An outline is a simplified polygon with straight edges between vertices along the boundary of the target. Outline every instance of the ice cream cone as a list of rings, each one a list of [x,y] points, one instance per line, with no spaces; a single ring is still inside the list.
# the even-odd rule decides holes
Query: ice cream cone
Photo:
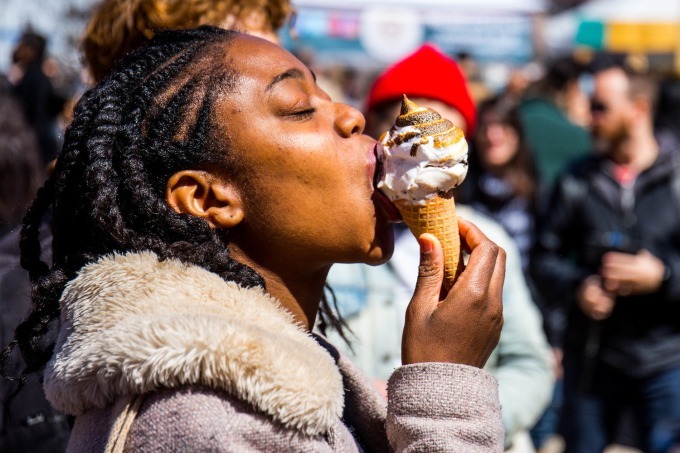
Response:
[[[435,235],[441,243],[444,254],[444,285],[446,289],[450,290],[458,276],[463,271],[463,263],[461,257],[460,240],[453,196],[443,195],[436,195],[422,204],[412,203],[405,200],[396,200],[395,203],[400,211],[404,221],[416,238],[425,232]]]
[[[463,268],[460,246],[460,239],[452,192],[465,178],[468,166],[467,157],[468,146],[462,131],[434,110],[418,106],[404,95],[400,113],[393,127],[382,136],[380,142],[384,150],[381,160],[383,173],[377,184],[378,188],[393,201],[400,211],[404,221],[417,238],[424,233],[434,234],[439,240],[444,251],[444,285],[447,290],[451,288]]]

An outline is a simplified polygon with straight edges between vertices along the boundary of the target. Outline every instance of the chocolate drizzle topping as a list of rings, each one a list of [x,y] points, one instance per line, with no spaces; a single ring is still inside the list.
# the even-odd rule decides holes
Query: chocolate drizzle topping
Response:
[[[418,129],[420,132],[413,131],[400,134],[388,141],[387,145],[391,146],[394,144],[398,145],[420,135],[422,137],[411,146],[410,154],[415,157],[419,146],[428,143],[428,137],[433,137],[434,145],[437,148],[445,147],[459,141],[464,138],[463,132],[452,124],[449,120],[442,118],[441,115],[432,109],[420,107],[409,99],[404,95],[400,114],[395,121],[395,127],[402,127],[412,126]]]

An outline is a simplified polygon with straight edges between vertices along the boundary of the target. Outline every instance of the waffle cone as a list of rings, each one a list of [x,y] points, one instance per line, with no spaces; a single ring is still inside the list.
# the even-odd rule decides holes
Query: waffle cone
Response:
[[[422,205],[409,203],[403,200],[396,200],[395,204],[399,209],[404,221],[416,238],[425,232],[435,235],[441,243],[444,254],[444,284],[447,291],[451,288],[463,268],[460,247],[460,239],[455,209],[454,197],[435,196]]]

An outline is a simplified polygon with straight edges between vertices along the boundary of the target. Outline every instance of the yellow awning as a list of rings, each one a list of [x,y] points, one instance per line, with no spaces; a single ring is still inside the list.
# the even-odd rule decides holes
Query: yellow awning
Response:
[[[628,23],[621,22],[617,23],[608,23],[607,28],[605,41],[605,48],[610,51],[617,52],[640,53],[645,52],[658,53],[675,52],[680,46],[680,23],[676,22],[658,23]]]

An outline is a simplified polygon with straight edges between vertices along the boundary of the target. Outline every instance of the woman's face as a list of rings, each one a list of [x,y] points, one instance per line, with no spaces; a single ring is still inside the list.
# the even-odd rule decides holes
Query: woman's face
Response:
[[[250,258],[301,259],[311,266],[321,266],[339,262],[360,262],[379,263],[388,260],[393,250],[393,235],[391,223],[397,218],[385,198],[376,191],[373,182],[376,168],[375,141],[363,133],[364,119],[360,112],[349,106],[333,102],[316,84],[313,75],[306,66],[282,48],[260,39],[243,35],[236,37],[227,57],[241,75],[235,92],[222,96],[217,108],[216,125],[228,138],[228,147],[238,173],[235,178],[245,210],[244,220],[234,229],[232,239]]]
[[[477,150],[481,161],[485,167],[492,169],[501,168],[508,164],[517,153],[519,148],[519,137],[517,132],[511,125],[504,123],[496,116],[492,114],[482,116],[477,134]]]

